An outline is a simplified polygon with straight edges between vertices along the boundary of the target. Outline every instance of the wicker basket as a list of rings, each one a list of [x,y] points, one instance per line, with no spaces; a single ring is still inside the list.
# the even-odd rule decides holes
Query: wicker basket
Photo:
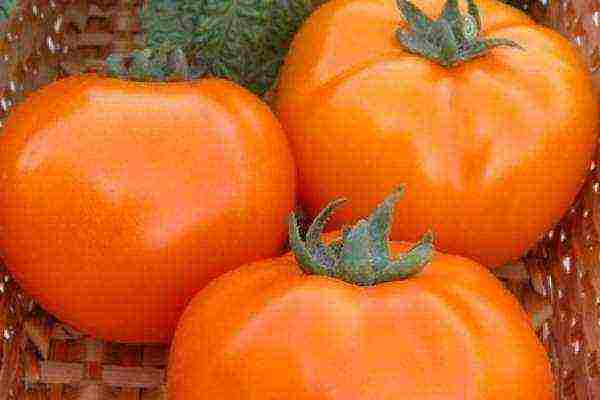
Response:
[[[590,168],[590,176],[578,199],[563,221],[542,240],[538,247],[525,256],[522,263],[499,270],[498,275],[515,294],[532,317],[534,324],[551,357],[560,399],[600,399],[600,269],[595,267],[600,265],[600,169],[595,162]],[[12,280],[0,264],[0,400],[14,399],[157,400],[166,398],[165,371],[168,350],[164,347],[123,345],[93,340],[56,321],[33,303]],[[142,41],[137,16],[139,4],[134,0],[22,0],[18,10],[10,21],[0,26],[0,124],[15,103],[27,93],[62,76],[104,68],[103,58],[110,53],[127,53]],[[566,34],[584,53],[600,89],[600,0],[550,0],[549,4],[521,2],[537,19]]]

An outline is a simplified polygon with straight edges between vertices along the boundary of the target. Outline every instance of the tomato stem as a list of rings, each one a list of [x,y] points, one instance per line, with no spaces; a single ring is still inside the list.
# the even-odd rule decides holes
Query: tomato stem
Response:
[[[423,56],[447,68],[452,67],[469,60],[487,54],[490,49],[501,46],[511,47],[524,50],[524,48],[512,40],[500,38],[481,38],[482,25],[479,10],[474,0],[468,0],[468,13],[464,15],[459,12],[458,0],[447,0],[441,14],[437,20],[432,20],[408,0],[397,0],[398,7],[402,13],[408,24],[408,28],[399,28],[396,33],[397,40],[407,51]]]
[[[429,232],[414,246],[407,252],[396,259],[391,259],[388,242],[392,223],[394,206],[405,192],[402,186],[384,200],[368,219],[362,219],[353,227],[343,228],[342,237],[327,245],[320,238],[328,219],[334,211],[347,200],[338,199],[331,202],[319,213],[309,228],[304,241],[300,236],[296,215],[292,213],[289,219],[289,231],[291,248],[301,269],[306,273],[334,277],[357,285],[368,286],[386,282],[409,278],[419,273],[427,264],[433,255],[433,234]]]

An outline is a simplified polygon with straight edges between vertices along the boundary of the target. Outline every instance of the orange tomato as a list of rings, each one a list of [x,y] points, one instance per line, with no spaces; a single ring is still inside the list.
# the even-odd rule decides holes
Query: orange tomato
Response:
[[[517,301],[501,285],[486,268],[465,258],[437,253],[423,272],[412,278],[365,287],[353,285],[334,278],[304,274],[291,254],[246,265],[213,281],[194,298],[182,316],[173,341],[168,372],[168,391],[171,400],[198,400],[202,399],[241,400],[291,399],[298,400],[406,400],[427,399],[450,400],[549,400],[554,398],[552,376],[544,349],[537,339]],[[408,250],[407,243],[393,242],[391,248],[394,254]]]
[[[392,239],[414,241],[425,228],[434,230],[440,250],[465,255],[492,268],[520,256],[557,222],[573,200],[584,179],[594,151],[599,119],[587,70],[573,47],[559,34],[533,23],[525,14],[495,0],[478,0],[483,22],[482,37],[510,38],[524,48],[497,47],[487,54],[449,68],[404,50],[395,36],[396,29],[406,26],[394,0],[333,0],[320,7],[297,33],[281,74],[276,105],[277,113],[290,139],[299,171],[299,202],[313,215],[331,198],[346,197],[355,205],[333,217],[332,228],[358,219],[399,182],[405,182],[409,190],[401,210],[397,211]],[[442,10],[443,0],[418,0],[414,3],[433,19]]]
[[[283,248],[286,230],[285,220],[295,203],[295,169],[287,140],[271,110],[253,95],[229,82],[211,79],[192,83],[137,83],[88,75],[61,80],[40,90],[12,111],[0,140],[0,242],[9,271],[40,304],[62,320],[103,339],[127,342],[169,342],[180,314],[190,298],[211,279],[241,264],[278,254]]]

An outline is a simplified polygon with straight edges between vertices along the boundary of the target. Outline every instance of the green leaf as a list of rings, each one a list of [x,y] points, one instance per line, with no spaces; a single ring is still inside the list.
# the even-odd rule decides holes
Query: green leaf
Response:
[[[438,47],[428,41],[424,40],[422,36],[419,36],[413,32],[409,31],[405,29],[398,29],[396,32],[396,37],[399,42],[409,51],[413,53],[421,55],[428,59],[434,60],[438,60],[440,57],[440,51]]]
[[[397,0],[398,9],[399,8],[411,29],[416,33],[425,33],[429,30],[430,26],[433,21],[412,3],[408,0]]]
[[[460,43],[464,41],[463,28],[463,18],[461,14],[459,9],[458,0],[447,0],[444,6],[440,20],[446,21],[451,29],[453,34],[455,38],[455,43]]]
[[[477,30],[480,31],[482,27],[481,16],[479,10],[479,9],[475,3],[474,0],[467,0],[468,4],[468,12],[474,19],[476,23]]]
[[[340,258],[341,252],[343,248],[343,242],[341,238],[335,240],[329,244],[329,248],[330,252],[334,255],[334,259],[337,261]]]
[[[4,21],[9,19],[12,13],[16,7],[17,5],[17,0],[0,0],[0,22]]]
[[[371,251],[372,243],[369,232],[369,223],[365,220],[360,220],[354,227],[346,233],[343,244],[340,256],[339,264],[345,266],[341,271],[342,274],[341,279],[361,285],[370,285],[373,283],[374,271]]]
[[[369,223],[369,231],[372,242],[372,249],[371,247],[374,268],[380,269],[389,263],[389,248],[388,243],[395,205],[401,198],[404,193],[404,186],[397,189],[378,206],[368,219]]]
[[[307,274],[328,275],[328,270],[323,265],[313,258],[312,254],[309,252],[301,238],[299,229],[296,217],[294,213],[289,217],[289,236],[290,246],[300,268]]]
[[[460,61],[464,61],[485,55],[489,50],[495,47],[506,46],[515,48],[524,51],[524,48],[515,42],[508,39],[503,39],[489,38],[487,39],[479,40],[467,47],[460,50],[457,54],[456,58]]]
[[[123,57],[113,54],[108,56],[106,60],[107,66],[107,74],[112,77],[122,78],[127,76],[128,72],[125,66]]]
[[[439,48],[440,56],[441,61],[445,62],[454,60],[454,58],[459,48],[459,45],[450,25],[446,20],[441,19],[434,22],[430,35],[431,41],[433,43]]]
[[[347,199],[341,198],[331,202],[319,213],[310,226],[307,232],[306,237],[306,244],[309,249],[310,250],[318,245],[321,241],[321,235],[329,219],[335,210],[344,203],[345,203]]]
[[[153,49],[165,46],[170,49],[181,48],[187,56],[191,71],[201,71],[214,76],[231,79],[260,95],[264,94],[272,86],[294,34],[313,9],[311,0],[149,0],[142,17],[142,24],[147,37],[147,45]],[[201,59],[200,65],[194,65]]]
[[[177,48],[172,52],[168,56],[168,64],[169,70],[173,71],[173,74],[180,78],[180,80],[186,80],[190,75],[191,71],[186,56],[181,48]]]
[[[429,232],[423,236],[421,240],[406,253],[402,255],[399,259],[392,262],[385,268],[379,272],[374,283],[380,283],[404,279],[415,275],[421,271],[431,260],[433,256],[433,234]]]
[[[509,39],[501,38],[488,38],[483,40],[483,42],[488,49],[490,49],[496,47],[504,46],[511,47],[524,51],[525,51],[525,48],[519,44]]]
[[[462,26],[462,35],[465,42],[471,42],[476,39],[480,32],[480,28],[475,18],[471,14],[467,14],[462,17],[463,21]]]
[[[321,241],[321,236],[327,222],[335,209],[342,205],[347,200],[342,198],[330,202],[318,215],[310,226],[306,234],[305,245],[309,253],[311,253],[317,261],[331,268],[335,265],[336,259],[335,254]]]

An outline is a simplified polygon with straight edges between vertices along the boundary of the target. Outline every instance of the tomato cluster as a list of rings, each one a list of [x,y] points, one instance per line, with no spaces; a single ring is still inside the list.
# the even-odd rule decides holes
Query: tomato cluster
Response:
[[[280,77],[273,111],[252,93],[228,81],[213,79],[174,83],[149,83],[111,79],[92,74],[62,79],[34,93],[11,113],[0,139],[0,245],[8,268],[24,289],[51,313],[91,335],[120,342],[169,343],[174,337],[169,370],[171,400],[214,399],[518,399],[547,400],[554,397],[548,359],[518,304],[488,270],[519,257],[560,218],[577,194],[595,150],[598,121],[597,105],[586,68],[572,46],[558,34],[537,25],[521,12],[493,0],[467,1],[418,0],[415,5],[405,0],[332,0],[315,11],[295,36]],[[287,219],[298,204],[315,220],[303,237],[294,217]],[[396,188],[402,182],[408,194],[395,212]],[[333,213],[340,202],[328,203],[343,196],[351,205]],[[428,228],[434,232],[437,253],[430,234],[411,246]],[[281,256],[289,228],[291,252]],[[326,225],[334,231],[321,236]]]

